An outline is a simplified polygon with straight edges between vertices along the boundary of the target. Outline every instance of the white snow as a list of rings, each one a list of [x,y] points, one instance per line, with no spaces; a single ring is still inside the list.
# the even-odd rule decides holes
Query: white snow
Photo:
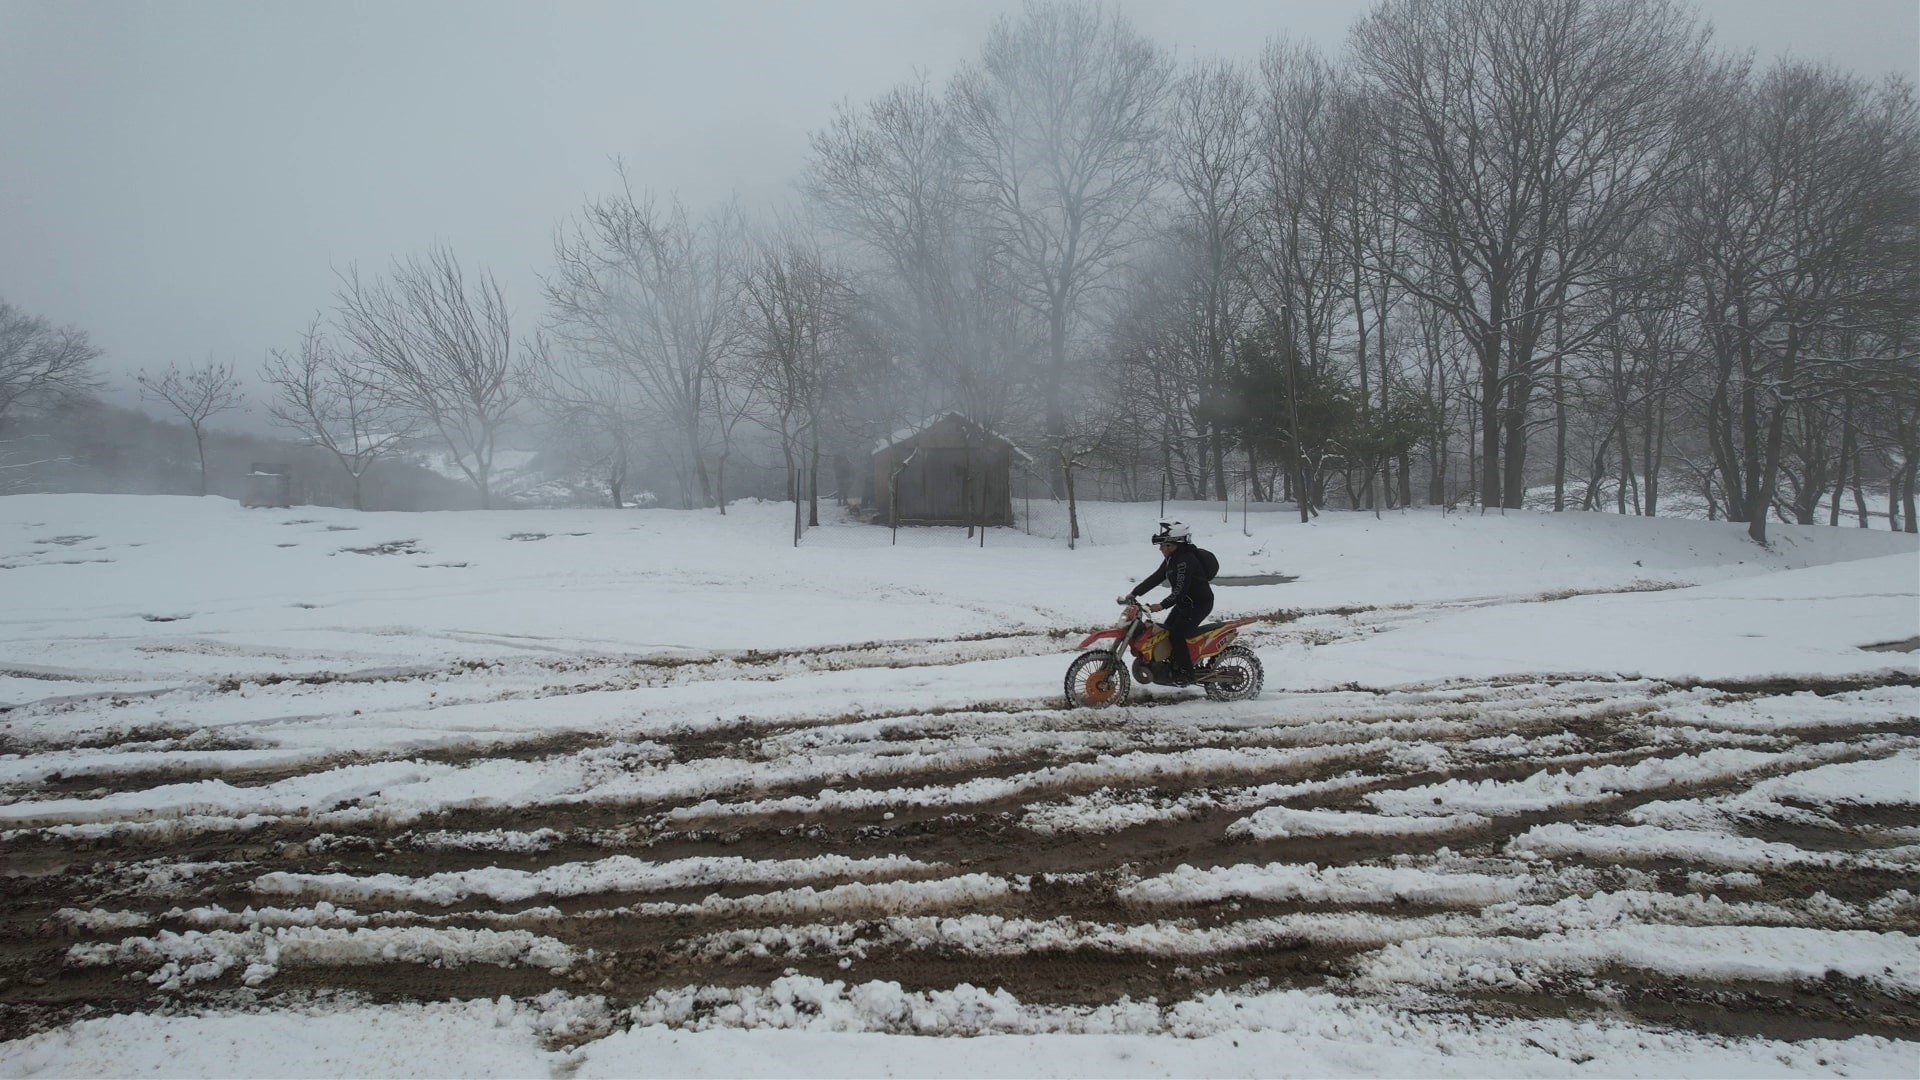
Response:
[[[1299,837],[1355,835],[1401,835],[1451,832],[1487,824],[1489,819],[1483,815],[1471,813],[1416,817],[1405,817],[1342,811],[1293,809],[1285,807],[1270,807],[1233,824],[1229,829],[1229,835],[1244,835],[1260,839]]]
[[[293,925],[241,931],[163,931],[151,937],[130,937],[116,943],[89,943],[72,946],[68,959],[80,965],[161,963],[146,979],[164,990],[223,976],[228,970],[243,966],[245,985],[257,986],[288,966],[358,965],[395,962],[452,966],[481,963],[505,966],[520,964],[562,971],[573,963],[572,951],[560,941],[522,930],[401,927],[337,929]]]
[[[1717,749],[1698,754],[1646,760],[1631,766],[1603,765],[1568,772],[1544,771],[1518,781],[1451,781],[1364,796],[1367,802],[1386,813],[1410,815],[1475,813],[1493,815],[1515,815],[1612,799],[1622,794],[1740,776],[1813,756],[1806,753],[1790,756],[1739,749]]]
[[[1610,967],[1634,968],[1672,976],[1779,982],[1845,977],[1884,990],[1909,993],[1920,989],[1920,940],[1906,934],[1791,927],[1624,925],[1597,931],[1578,930],[1529,938],[1433,938],[1393,944],[1369,956],[1357,984],[1382,990],[1407,985],[1441,987],[1474,984],[1512,990],[1543,990],[1554,977],[1592,975]]]
[[[613,891],[655,891],[734,882],[776,882],[840,876],[895,875],[932,869],[926,864],[899,855],[867,860],[825,855],[807,859],[765,861],[739,858],[692,858],[657,864],[628,856],[616,856],[594,862],[558,864],[532,872],[495,867],[412,878],[391,874],[370,875],[269,873],[255,880],[253,890],[264,895],[324,896],[334,900],[376,900],[451,905],[478,895],[505,904],[543,896],[566,897]]]
[[[1268,671],[1259,700],[1214,706],[1194,691],[1148,690],[1143,705],[1093,714],[1062,709],[1059,680],[1074,645],[1151,566],[1156,504],[1082,506],[1083,542],[1069,552],[1052,506],[1025,529],[900,531],[834,520],[791,544],[791,506],[741,502],[727,512],[540,511],[403,514],[244,509],[220,499],[26,495],[0,500],[0,841],[115,842],[137,861],[142,840],[217,836],[205,863],[105,862],[87,871],[101,892],[55,914],[70,964],[120,966],[158,996],[226,986],[220,1001],[87,1018],[0,1046],[0,1075],[47,1075],[1914,1075],[1914,1042],[1719,1037],[1613,1018],[1504,1019],[1456,1005],[1451,994],[1604,985],[1621,972],[1784,985],[1839,976],[1896,996],[1920,993],[1920,967],[1912,893],[1760,896],[1790,873],[1920,872],[1920,839],[1894,817],[1920,804],[1920,655],[1861,648],[1920,635],[1920,542],[1887,532],[1778,525],[1762,550],[1735,524],[1577,514],[1326,514],[1308,526],[1274,509],[1221,522],[1218,505],[1172,505],[1232,574],[1297,576],[1290,584],[1219,589],[1219,616],[1270,616],[1244,633]],[[590,961],[557,926],[592,919],[719,919],[687,948],[717,965],[732,956],[842,958],[846,982],[801,976],[670,988],[629,1009],[584,992],[394,1005],[290,990],[285,970],[366,964],[489,965],[574,973]],[[940,855],[839,856],[807,845],[805,828],[821,814],[880,821],[990,813],[1020,834],[1091,846],[1140,825],[1202,823],[1249,845],[1243,863],[1052,880],[1054,888],[1109,887],[1151,917],[1128,925],[1010,915],[1036,882]],[[1303,945],[1348,950],[1352,977],[1325,990],[1245,989],[1083,1008],[1025,1003],[997,986],[915,990],[860,976],[871,948],[1205,958]],[[793,824],[793,858],[580,856],[668,829],[725,831],[759,819]],[[455,855],[464,869],[422,874],[337,871],[325,861],[372,824],[407,829],[394,850]],[[1283,860],[1314,845],[1421,840],[1477,849],[1346,865]],[[265,826],[293,828],[311,862],[265,873],[242,860]],[[1758,825],[1834,829],[1845,818],[1861,844],[1828,848],[1761,836]],[[605,808],[604,830],[547,828],[543,808]],[[686,753],[684,744],[750,725],[755,735],[731,756]],[[1836,680],[1830,691],[1748,696],[1741,680]],[[216,875],[252,883],[258,907],[195,896]],[[556,900],[605,895],[602,909],[562,911]]]
[[[1876,1037],[1800,1041],[1703,1039],[1614,1021],[1467,1020],[1369,1005],[1326,994],[1295,991],[1201,998],[1160,1021],[1143,1009],[1109,1009],[1079,1016],[1031,1006],[1017,1010],[1031,1034],[985,1034],[957,1043],[942,1025],[1014,1011],[982,992],[934,997],[905,993],[893,984],[827,985],[767,990],[758,1014],[797,1022],[771,1029],[698,1030],[643,1022],[569,1050],[542,1049],[544,1035],[594,1029],[607,1022],[597,1000],[557,997],[357,1006],[321,1002],[283,1012],[209,1012],[189,1016],[123,1015],[88,1020],[0,1047],[0,1064],[13,1076],[515,1076],[965,1077],[1102,1076],[1141,1078],[1175,1075],[1253,1076],[1727,1076],[1760,1077],[1911,1075],[1913,1046]],[[829,1005],[811,1023],[797,1023],[803,1006]],[[667,998],[649,1012],[672,1011],[682,998]],[[918,1019],[940,1035],[907,1033]]]
[[[1322,903],[1388,903],[1400,900],[1436,904],[1471,903],[1484,905],[1520,898],[1533,890],[1527,879],[1465,872],[1439,872],[1409,867],[1319,867],[1313,863],[1297,864],[1276,863],[1263,866],[1242,865],[1202,871],[1184,865],[1171,872],[1121,890],[1122,897],[1138,902],[1165,903],[1196,903],[1238,897],[1266,900],[1298,900]]]
[[[1805,850],[1790,844],[1714,832],[1667,828],[1653,825],[1599,825],[1554,823],[1536,826],[1514,840],[1509,847],[1518,854],[1551,855],[1580,855],[1603,860],[1682,858],[1744,869],[1774,868],[1799,865],[1840,867],[1856,866],[1898,869],[1908,866],[1920,867],[1920,847],[1875,849],[1871,854]]]

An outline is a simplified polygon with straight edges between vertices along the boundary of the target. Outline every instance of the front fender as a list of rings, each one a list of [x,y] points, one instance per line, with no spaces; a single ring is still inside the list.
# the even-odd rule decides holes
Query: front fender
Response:
[[[1117,645],[1123,631],[1118,628],[1109,628],[1095,632],[1084,639],[1077,648],[1081,650],[1087,649],[1104,640],[1112,639]]]

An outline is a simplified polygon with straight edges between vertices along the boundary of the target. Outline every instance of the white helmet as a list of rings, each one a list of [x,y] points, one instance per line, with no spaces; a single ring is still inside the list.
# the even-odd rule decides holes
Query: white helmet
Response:
[[[1152,539],[1152,544],[1170,543],[1191,543],[1191,532],[1188,526],[1182,522],[1175,520],[1161,520],[1159,524],[1159,528]]]

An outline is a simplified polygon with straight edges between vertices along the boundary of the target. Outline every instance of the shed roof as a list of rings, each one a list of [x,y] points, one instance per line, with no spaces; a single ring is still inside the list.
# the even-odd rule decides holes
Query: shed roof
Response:
[[[910,442],[942,423],[951,420],[1008,446],[1014,455],[1021,460],[1030,463],[1033,459],[1008,438],[956,412],[951,411],[930,416],[918,423],[899,430],[875,444],[873,452],[878,453],[900,444]]]

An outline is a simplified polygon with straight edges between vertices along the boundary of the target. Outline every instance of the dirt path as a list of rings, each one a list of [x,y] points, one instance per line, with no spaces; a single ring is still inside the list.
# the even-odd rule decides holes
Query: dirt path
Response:
[[[1292,986],[1364,994],[1365,957],[1394,942],[1469,935],[1533,938],[1556,903],[1605,895],[1637,896],[1655,922],[1736,916],[1684,905],[1717,896],[1771,925],[1920,934],[1911,852],[1920,824],[1910,805],[1739,817],[1725,834],[1790,846],[1805,858],[1757,870],[1712,857],[1529,854],[1522,841],[1547,826],[1643,826],[1649,812],[1710,814],[1762,781],[1822,764],[1876,761],[1920,743],[1920,720],[1909,711],[1845,725],[1753,729],[1700,723],[1700,714],[1876,689],[1871,684],[1678,687],[1590,680],[1508,682],[1292,696],[1283,722],[1257,723],[1188,695],[1112,712],[1066,712],[1041,699],[974,710],[737,722],[636,745],[590,731],[413,757],[457,769],[513,760],[706,778],[697,791],[579,800],[561,794],[509,809],[442,806],[400,821],[356,813],[353,796],[315,811],[227,819],[151,816],[68,825],[28,822],[5,839],[6,887],[0,899],[0,1039],[107,1011],[150,1011],[196,1002],[270,1004],[323,990],[403,1002],[564,991],[603,995],[615,1010],[687,986],[762,986],[786,973],[934,991],[971,983],[1038,1004],[1176,1003],[1213,990]],[[1562,1016],[1627,1013],[1661,1025],[1729,1034],[1920,1037],[1920,998],[1850,978],[1766,982],[1673,977],[1639,967],[1598,967],[1518,991],[1451,987],[1445,1006],[1491,1015]],[[236,786],[285,784],[351,764],[335,758],[249,768],[53,774],[5,790],[7,802],[83,798],[214,778]],[[1499,806],[1407,832],[1332,829],[1464,784],[1486,794],[1548,792],[1539,804]],[[933,657],[859,647],[729,659],[735,677],[772,679],[853,664],[933,664]],[[1313,889],[1225,888],[1203,899],[1161,899],[1153,883],[1270,864],[1313,868]],[[700,676],[681,665],[545,664],[554,694]],[[431,676],[448,699],[487,697],[498,665],[476,664]],[[1392,868],[1423,870],[1455,892],[1345,887]],[[1329,831],[1266,832],[1247,824],[1272,807]],[[1015,636],[971,642],[969,656],[1009,655],[1034,643]],[[125,745],[168,746],[194,733],[128,730]],[[1538,779],[1554,773],[1596,779],[1556,788]]]

